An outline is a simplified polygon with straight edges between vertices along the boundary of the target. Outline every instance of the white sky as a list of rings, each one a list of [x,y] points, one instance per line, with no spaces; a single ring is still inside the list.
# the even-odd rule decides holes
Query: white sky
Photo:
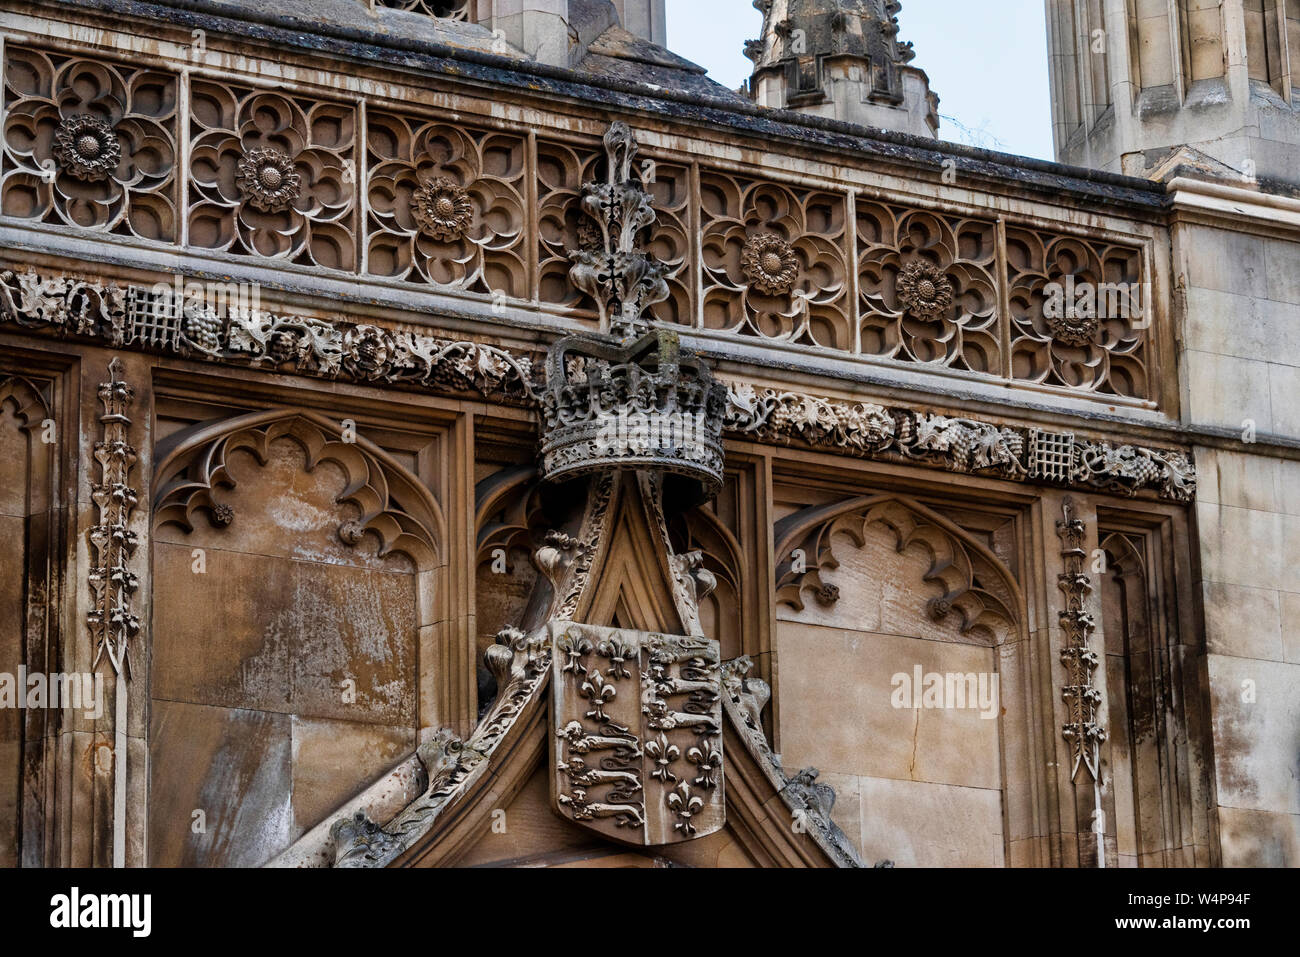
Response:
[[[940,96],[941,138],[1051,160],[1052,148],[1044,0],[999,0],[995,3],[966,0],[903,0],[900,40],[913,42],[918,56],[913,63],[928,72],[933,90]],[[712,79],[734,89],[750,74],[751,63],[742,55],[743,42],[760,35],[761,15],[750,0],[667,0],[669,48],[709,69]]]

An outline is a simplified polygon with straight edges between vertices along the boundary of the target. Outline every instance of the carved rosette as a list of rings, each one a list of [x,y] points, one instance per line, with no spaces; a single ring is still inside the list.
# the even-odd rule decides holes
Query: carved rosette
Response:
[[[1150,399],[1149,339],[1152,317],[1142,249],[1016,227],[1007,229],[1008,278],[1013,372],[1016,378],[1100,394]]]
[[[174,74],[26,47],[11,42],[5,46],[5,119],[3,133],[4,173],[0,188],[0,213],[7,217],[164,242],[176,240],[177,212],[176,166],[177,78]]]
[[[89,182],[105,180],[116,170],[122,158],[121,147],[113,127],[103,120],[90,115],[76,115],[63,120],[56,131],[54,138],[54,154],[63,170],[78,179]]]
[[[859,280],[859,302],[862,350],[866,354],[908,363],[930,363],[987,374],[1001,374],[1003,351],[997,273],[998,230],[996,222],[940,214],[863,200],[856,204]]]
[[[281,150],[267,147],[251,149],[243,155],[237,166],[235,182],[246,202],[258,209],[267,212],[282,212],[292,207],[301,195],[301,178],[292,159]]]
[[[438,177],[417,187],[411,198],[412,214],[421,231],[434,238],[449,242],[460,238],[467,232],[472,223],[474,215],[474,205],[466,191],[459,185],[444,177]]]
[[[897,294],[900,302],[909,314],[921,319],[932,320],[942,317],[953,306],[954,294],[952,285],[945,274],[932,264],[921,260],[915,260],[904,267],[897,280]]]
[[[1061,693],[1068,706],[1070,719],[1062,728],[1063,737],[1070,743],[1073,755],[1072,779],[1077,779],[1080,769],[1086,769],[1092,781],[1099,782],[1099,747],[1106,739],[1106,729],[1098,722],[1103,697],[1093,683],[1094,674],[1100,665],[1100,656],[1091,646],[1091,638],[1095,630],[1094,618],[1085,610],[1085,602],[1094,589],[1085,569],[1088,555],[1084,547],[1085,525],[1074,516],[1073,504],[1068,498],[1063,507],[1064,519],[1057,523],[1058,534],[1062,541],[1065,570],[1059,577],[1059,586],[1066,597],[1066,606],[1059,616],[1066,641],[1060,658],[1067,668],[1068,682]]]
[[[751,287],[771,296],[788,295],[798,278],[800,267],[798,258],[792,246],[779,236],[769,233],[758,233],[748,238],[742,253],[742,267]]]
[[[138,541],[129,526],[140,493],[130,483],[138,455],[127,439],[131,421],[126,414],[134,391],[121,379],[121,362],[115,358],[109,364],[110,379],[99,387],[99,399],[103,406],[101,439],[95,446],[95,457],[100,469],[100,478],[91,491],[99,519],[88,535],[95,556],[89,577],[93,601],[88,621],[95,647],[95,665],[106,656],[116,674],[129,675],[128,651],[131,640],[139,631],[140,623],[131,604],[139,581],[130,566]]]
[[[528,240],[527,176],[529,167],[527,141],[519,135],[373,109],[367,113],[367,148],[369,171],[365,186],[368,212],[366,269],[368,273],[413,283],[455,288],[497,298],[530,299],[527,259],[523,246]]]
[[[852,349],[854,338],[849,320],[846,205],[843,196],[711,171],[701,171],[701,194],[707,197],[701,206],[700,269],[704,328],[750,337],[834,349]]]
[[[1058,342],[1069,346],[1086,347],[1095,342],[1101,326],[1100,319],[1095,316],[1078,315],[1064,312],[1045,315],[1045,322],[1053,338]]]
[[[725,822],[722,763],[722,677],[718,643],[704,638],[675,637],[563,623],[555,631],[552,680],[554,729],[552,779],[555,808],[561,815],[608,838],[637,846],[658,846],[691,840],[718,831]]]
[[[355,147],[356,114],[352,104],[308,100],[196,78],[192,85],[191,143],[189,169],[191,202],[189,237],[192,246],[235,254],[293,261],[323,268],[352,272],[357,266]]]

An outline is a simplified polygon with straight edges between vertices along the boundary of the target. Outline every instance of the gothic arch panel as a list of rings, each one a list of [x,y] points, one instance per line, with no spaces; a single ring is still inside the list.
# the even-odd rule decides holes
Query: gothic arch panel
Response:
[[[435,629],[444,524],[439,505],[420,481],[383,450],[314,412],[274,410],[192,427],[171,437],[158,449],[154,491],[154,605],[152,641],[150,752],[150,846],[153,865],[258,865],[266,861],[415,749],[421,722],[421,687],[430,680],[420,651]]]
[[[47,430],[53,425],[47,400],[40,387],[27,379],[0,375],[0,538],[6,545],[0,560],[0,675],[17,676],[23,666],[31,672],[48,673],[59,670],[50,657],[58,652],[50,633],[54,626],[51,557],[53,526],[54,435]],[[12,701],[0,701],[0,867],[43,864],[49,740],[54,728],[46,726],[52,712],[44,708],[22,709]],[[15,681],[7,690],[10,695],[26,694]]]
[[[814,765],[839,794],[833,815],[866,860],[890,859],[902,866],[1003,866],[1012,860],[1011,842],[1029,833],[1030,705],[1025,601],[1014,575],[982,541],[921,503],[902,496],[880,494],[806,509],[783,518],[776,526],[776,693],[784,703],[778,719],[782,757],[788,767]],[[829,702],[819,710],[796,704],[812,700]]]

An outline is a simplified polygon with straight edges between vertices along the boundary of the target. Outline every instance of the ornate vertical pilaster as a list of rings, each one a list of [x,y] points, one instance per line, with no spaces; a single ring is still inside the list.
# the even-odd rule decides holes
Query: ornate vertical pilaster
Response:
[[[1057,522],[1057,532],[1063,543],[1062,556],[1065,570],[1059,575],[1059,586],[1066,599],[1065,609],[1059,615],[1066,642],[1060,655],[1066,669],[1067,683],[1061,692],[1067,705],[1068,721],[1062,726],[1062,734],[1072,749],[1071,779],[1078,798],[1082,797],[1080,773],[1086,771],[1088,780],[1082,787],[1090,783],[1093,829],[1097,839],[1097,867],[1105,867],[1105,854],[1100,772],[1100,746],[1106,739],[1106,731],[1097,718],[1104,696],[1094,685],[1094,676],[1101,662],[1100,655],[1091,648],[1091,638],[1096,629],[1094,618],[1084,605],[1094,589],[1086,570],[1085,523],[1075,516],[1073,500],[1067,497],[1063,504],[1063,520]]]
[[[100,468],[100,482],[93,487],[93,498],[98,512],[98,523],[90,530],[90,542],[94,552],[94,563],[89,576],[93,603],[88,619],[95,647],[95,667],[106,654],[115,674],[129,673],[129,642],[139,631],[139,620],[132,610],[132,597],[139,584],[129,565],[137,546],[137,538],[128,527],[140,493],[130,485],[131,475],[137,460],[136,450],[128,443],[128,430],[131,422],[126,413],[134,392],[121,378],[121,361],[115,358],[109,365],[110,380],[99,387],[99,398],[103,406],[101,440],[95,445],[95,456]]]
[[[89,534],[93,557],[89,578],[92,600],[88,621],[95,652],[93,668],[106,658],[116,678],[114,699],[113,798],[113,866],[125,867],[127,805],[127,707],[131,641],[140,629],[140,622],[132,607],[139,580],[129,567],[139,542],[129,526],[140,492],[130,484],[138,453],[128,440],[131,421],[126,414],[134,393],[121,377],[121,361],[115,357],[109,364],[109,380],[99,386],[98,397],[103,406],[101,438],[94,448],[100,471],[99,482],[91,489],[98,521]]]

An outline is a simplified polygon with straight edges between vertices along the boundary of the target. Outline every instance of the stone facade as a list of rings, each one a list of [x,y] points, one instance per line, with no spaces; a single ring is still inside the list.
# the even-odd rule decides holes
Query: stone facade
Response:
[[[426,3],[67,0],[3,4],[3,144],[0,160],[0,471],[0,675],[64,675],[87,699],[0,710],[0,862],[6,865],[403,866],[1217,866],[1297,863],[1297,526],[1291,499],[1300,448],[1288,320],[1299,314],[1300,203],[1268,183],[1242,184],[1188,151],[1142,180],[947,145],[914,128],[894,3],[854,5],[882,33],[847,51],[904,84],[882,121],[724,90],[662,47],[663,3]],[[781,71],[759,59],[751,93]]]

